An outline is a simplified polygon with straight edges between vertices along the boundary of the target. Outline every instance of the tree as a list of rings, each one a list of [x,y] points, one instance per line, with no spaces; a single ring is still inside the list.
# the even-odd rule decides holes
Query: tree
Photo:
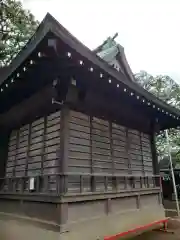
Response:
[[[180,89],[179,85],[175,83],[175,81],[168,76],[167,75],[163,75],[153,76],[144,71],[142,71],[136,74],[135,73],[135,78],[138,84],[139,84],[148,91],[155,95],[157,97],[169,104],[175,107],[180,109]],[[180,162],[180,131],[177,129],[171,129],[169,130],[169,134],[170,142],[172,147],[172,151],[173,161]],[[167,153],[166,148],[167,150],[166,141],[164,135],[164,133],[162,133],[157,136],[156,141],[158,152],[161,159],[163,159],[166,157]]]
[[[5,66],[3,65],[8,65],[11,61],[18,53],[31,37],[34,33],[38,25],[38,23],[30,12],[23,9],[22,6],[21,2],[14,0],[0,0],[0,67]]]

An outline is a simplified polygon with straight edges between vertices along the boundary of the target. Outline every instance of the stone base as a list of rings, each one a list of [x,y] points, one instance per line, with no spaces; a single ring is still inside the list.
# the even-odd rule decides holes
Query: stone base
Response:
[[[154,208],[148,207],[150,208],[140,209],[142,210],[131,211],[123,213],[111,214],[107,216],[99,218],[89,221],[85,221],[80,223],[69,225],[69,232],[61,234],[61,239],[64,240],[71,240],[69,239],[78,240],[84,240],[82,239],[90,240],[103,239],[108,236],[116,235],[119,233],[127,231],[150,223],[164,219],[165,219],[165,215],[163,207],[155,208]]]

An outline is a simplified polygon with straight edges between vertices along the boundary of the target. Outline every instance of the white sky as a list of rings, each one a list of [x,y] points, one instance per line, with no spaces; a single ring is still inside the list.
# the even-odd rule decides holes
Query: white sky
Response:
[[[126,55],[133,72],[137,72],[141,70],[145,70],[151,74],[168,74],[176,81],[180,83],[180,27],[180,0],[23,0],[24,7],[30,10],[40,22],[48,11],[51,14],[78,39],[91,49],[95,48],[103,42],[108,36],[112,36],[117,32],[120,34],[116,40],[125,48]]]

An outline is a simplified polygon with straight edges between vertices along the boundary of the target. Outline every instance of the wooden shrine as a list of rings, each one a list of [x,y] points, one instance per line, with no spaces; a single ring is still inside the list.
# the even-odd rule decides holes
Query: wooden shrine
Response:
[[[10,219],[22,220],[26,223],[26,227],[19,227],[17,232],[19,239],[28,238],[26,228],[32,224],[37,225],[31,238],[38,239],[49,239],[47,232],[51,229],[51,239],[59,238],[64,239],[92,240],[99,239],[135,228],[139,226],[164,219],[165,215],[161,200],[161,190],[155,142],[155,134],[164,129],[176,127],[180,124],[180,112],[161,101],[137,85],[132,78],[128,79],[128,73],[118,68],[118,71],[81,43],[57,22],[51,15],[47,14],[34,35],[7,69],[0,76],[0,157],[1,161],[0,172],[1,181],[0,196],[0,216],[3,221]]]

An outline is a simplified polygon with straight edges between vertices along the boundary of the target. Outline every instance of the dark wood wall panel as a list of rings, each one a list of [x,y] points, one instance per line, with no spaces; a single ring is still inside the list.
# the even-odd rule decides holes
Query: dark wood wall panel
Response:
[[[90,117],[87,116],[81,113],[80,113],[72,111],[70,113],[70,121],[69,126],[70,130],[69,135],[70,133],[69,140],[69,170],[67,171],[82,173],[80,172],[90,173],[91,165],[91,156],[90,135]]]
[[[76,176],[71,175],[68,179],[68,190],[73,191],[78,191],[82,186],[82,179],[78,174],[86,172],[89,176],[83,176],[83,190],[90,191],[92,184],[90,174],[118,174],[124,176],[130,174],[139,176],[153,174],[151,145],[150,144],[150,136],[114,123],[78,112],[70,110],[68,124],[68,173],[76,173]],[[60,145],[61,147],[61,112],[59,111],[43,117],[12,132],[9,141],[8,156],[6,170],[6,176],[34,176],[44,174],[55,174],[61,172]],[[104,189],[104,177],[96,177],[96,189],[100,190]],[[49,176],[49,190],[55,190],[55,176]],[[112,183],[108,182],[107,187],[112,188]],[[109,177],[107,181],[113,181]],[[119,188],[121,184],[119,181]]]
[[[104,121],[104,120],[94,117],[92,118],[91,129],[91,135],[92,153],[93,173],[104,174],[112,174],[112,162],[111,149],[110,130],[110,126],[108,121]],[[101,177],[97,177],[96,180],[96,190],[99,191],[104,190],[104,179]]]
[[[40,175],[41,173],[42,152],[44,142],[43,144],[44,123],[44,117],[34,121],[31,125],[31,133],[29,145],[29,153],[27,167],[27,175],[29,176],[33,176]]]
[[[113,160],[114,172],[119,174],[126,175],[128,174],[128,155],[126,147],[126,128],[122,126],[112,123],[112,156]]]
[[[6,176],[8,177],[13,176],[13,170],[15,166],[16,154],[17,142],[18,140],[17,131],[12,131],[10,136],[8,150],[8,154],[6,166]]]
[[[92,153],[93,171],[96,173],[112,173],[112,161],[110,145],[110,137],[109,122],[104,120],[93,117],[92,120],[91,138],[92,144]]]
[[[126,128],[126,127],[100,119],[96,117],[91,117],[81,113],[73,111],[70,111],[70,118],[69,127],[70,131],[69,136],[69,153],[68,172],[77,173],[75,174],[82,173],[109,174],[119,174],[123,176],[130,174],[138,176],[143,176],[146,174],[152,174],[152,155],[150,145],[149,136],[142,133],[136,130]],[[81,179],[77,176],[73,176],[69,178],[69,190],[76,191],[80,190]],[[104,179],[101,177],[96,177],[96,190],[100,190],[104,189]],[[90,180],[88,177],[83,183],[85,182],[84,187],[89,190],[90,186]],[[140,178],[137,178],[139,182],[140,185]]]
[[[19,129],[12,132],[9,141],[8,157],[7,161],[6,172],[6,176],[26,176],[36,176],[42,174],[54,174],[59,172],[60,162],[60,110],[46,117],[43,117],[29,124],[24,126]],[[49,183],[49,187],[52,191],[55,187],[55,177],[51,177]]]
[[[70,110],[69,130],[70,128],[69,135],[69,149],[68,154],[69,158],[68,167],[68,172],[77,173],[91,173],[91,154],[90,133],[90,117],[86,115],[79,112],[71,111]],[[69,191],[76,191],[76,189],[80,189],[80,177],[78,176],[71,176],[68,180],[68,187]],[[90,181],[85,181],[84,187],[89,189],[90,185]]]
[[[141,146],[140,132],[136,130],[128,129],[129,148],[129,152],[131,161],[131,170],[133,175],[142,175],[144,171],[143,164],[143,159],[142,155]]]
[[[142,133],[141,133],[142,149],[143,157],[144,169],[146,174],[153,174],[153,170],[152,157],[151,144],[150,140],[150,136],[146,134]]]

